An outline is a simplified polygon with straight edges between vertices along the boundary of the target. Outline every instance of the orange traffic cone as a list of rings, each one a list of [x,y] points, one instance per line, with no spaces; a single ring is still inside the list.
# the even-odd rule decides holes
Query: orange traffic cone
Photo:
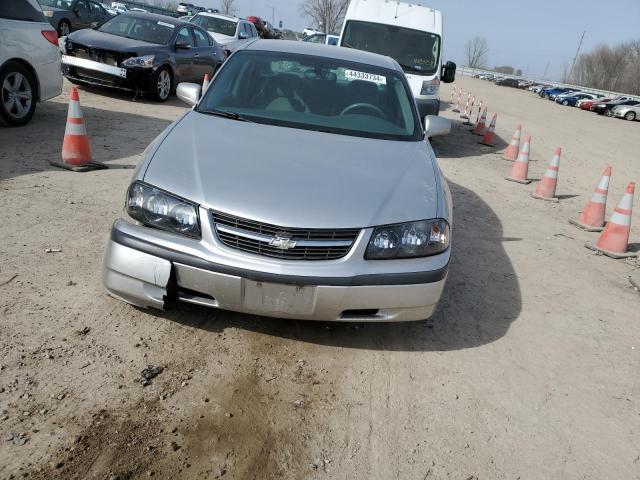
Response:
[[[561,149],[558,146],[548,168],[537,187],[535,193],[530,194],[535,198],[548,201],[557,202],[559,201],[556,195],[556,190],[561,154]]]
[[[519,183],[526,184],[532,183],[528,178],[529,157],[531,136],[527,134],[527,136],[517,158],[512,167],[510,174],[506,179],[507,180]]]
[[[208,88],[210,83],[209,75],[207,74],[205,74],[202,86],[202,93],[200,94],[204,95],[204,94]]]
[[[467,97],[467,100],[464,111],[461,113],[460,117],[464,119],[467,119],[468,117],[467,112],[469,109],[470,104],[471,100],[471,94],[469,93]]]
[[[460,102],[462,94],[462,88],[460,88],[455,107],[452,111],[458,113],[460,112]]]
[[[79,172],[91,170],[108,168],[106,165],[92,161],[90,147],[83,115],[81,110],[77,88],[72,85],[70,93],[70,99],[66,126],[62,149],[62,162],[50,160],[50,163],[55,166]]]
[[[490,124],[488,129],[484,135],[483,139],[479,142],[480,144],[492,147],[495,146],[493,142],[494,142],[494,134],[497,117],[497,113],[494,113]]]
[[[597,187],[590,200],[582,211],[578,220],[569,219],[569,222],[574,225],[590,232],[598,232],[604,229],[605,222],[606,204],[609,184],[612,171],[612,166],[607,166],[604,171],[603,175]]]
[[[470,126],[474,124],[471,122],[471,118],[473,109],[475,102],[475,96],[473,96],[471,100],[470,107],[469,105],[468,111],[465,122],[463,122],[463,125],[468,126]]]
[[[519,123],[516,130],[513,135],[510,143],[506,150],[505,150],[503,155],[503,159],[513,161],[515,161],[519,153],[521,134],[522,127]]]
[[[635,182],[630,182],[622,199],[607,223],[595,246],[587,244],[587,248],[594,250],[613,258],[624,258],[637,256],[637,252],[627,252],[630,230]]]
[[[476,123],[476,127],[470,132],[472,133],[480,136],[484,136],[486,128],[487,110],[487,108],[485,108],[480,118]]]

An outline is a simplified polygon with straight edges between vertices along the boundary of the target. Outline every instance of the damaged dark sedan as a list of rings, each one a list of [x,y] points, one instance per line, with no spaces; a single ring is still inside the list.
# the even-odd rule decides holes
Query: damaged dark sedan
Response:
[[[63,73],[72,83],[114,88],[139,93],[149,94],[159,101],[166,101],[180,82],[202,82],[206,73],[211,77],[225,60],[224,50],[204,29],[186,22],[161,15],[142,13],[127,13],[116,16],[94,29],[87,29],[74,32],[60,42]]]

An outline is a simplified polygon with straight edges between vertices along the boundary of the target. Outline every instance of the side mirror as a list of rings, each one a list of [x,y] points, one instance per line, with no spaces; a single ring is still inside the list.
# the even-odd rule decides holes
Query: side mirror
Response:
[[[458,68],[454,62],[449,61],[442,67],[441,80],[444,83],[451,83],[455,81],[456,68]]]
[[[428,138],[441,135],[446,135],[450,133],[451,127],[451,122],[447,119],[438,116],[430,115],[425,116],[425,133]]]
[[[176,89],[176,94],[179,99],[186,103],[190,106],[196,105],[200,99],[202,92],[202,86],[194,83],[190,83],[182,82],[184,83],[179,83]]]
[[[180,50],[187,50],[191,48],[191,47],[187,42],[177,41],[175,44],[175,49]]]
[[[249,37],[246,32],[242,31],[238,34],[238,38],[242,40],[246,39],[250,38]]]
[[[99,24],[98,22],[93,22],[90,24],[90,28],[95,30],[96,29],[98,28]]]

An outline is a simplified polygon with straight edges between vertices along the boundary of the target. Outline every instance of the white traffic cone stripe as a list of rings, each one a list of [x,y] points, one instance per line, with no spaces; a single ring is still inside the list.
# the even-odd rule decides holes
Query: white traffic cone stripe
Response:
[[[630,193],[626,192],[617,207],[616,210],[621,210],[628,211],[630,215],[630,213],[632,209],[633,201],[633,193]]]
[[[606,193],[604,194],[596,192],[592,195],[591,200],[591,202],[595,203],[606,204],[607,197]]]
[[[631,221],[631,217],[627,214],[623,214],[616,211],[615,210],[609,221],[611,223],[623,226],[630,226]]]
[[[625,193],[617,208],[614,211],[610,219],[610,222],[619,225],[626,226],[630,226],[631,222],[631,218],[633,199],[633,193]]]
[[[76,123],[70,122],[68,120],[65,131],[65,135],[87,135],[87,134],[84,122],[80,123]]]
[[[609,186],[610,178],[609,176],[603,176],[597,188],[599,190],[604,190],[605,192],[607,191]]]
[[[81,104],[77,101],[73,101],[73,100],[69,102],[68,117],[69,118],[81,118],[83,117],[80,105]]]

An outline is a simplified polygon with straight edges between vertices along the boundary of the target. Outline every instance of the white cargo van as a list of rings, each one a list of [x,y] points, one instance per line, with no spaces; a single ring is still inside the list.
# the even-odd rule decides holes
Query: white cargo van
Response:
[[[440,82],[450,83],[454,81],[456,66],[454,62],[447,62],[443,68],[441,55],[442,45],[442,15],[440,11],[419,5],[400,2],[395,0],[351,0],[345,18],[340,40],[340,46],[368,51],[392,57],[398,62],[404,71],[413,92],[421,117],[439,113],[440,101],[438,92]]]

